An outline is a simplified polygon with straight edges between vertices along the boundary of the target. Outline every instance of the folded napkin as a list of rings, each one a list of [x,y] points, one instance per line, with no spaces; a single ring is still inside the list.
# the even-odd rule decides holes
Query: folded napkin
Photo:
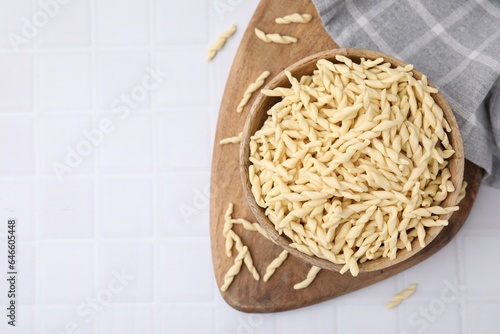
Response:
[[[447,99],[453,110],[462,134],[466,158],[486,170],[485,183],[500,189],[500,1],[494,0],[419,0],[399,1],[393,0],[373,1],[351,0],[313,0],[327,31],[337,44],[343,47],[353,47],[377,50],[396,57],[414,65],[434,83]]]

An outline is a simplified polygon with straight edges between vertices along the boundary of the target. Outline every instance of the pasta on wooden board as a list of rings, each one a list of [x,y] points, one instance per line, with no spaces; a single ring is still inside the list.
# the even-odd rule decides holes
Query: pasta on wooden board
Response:
[[[252,94],[253,93],[263,86],[264,83],[266,78],[269,77],[270,73],[269,71],[263,71],[253,83],[248,86],[243,95],[243,97],[237,107],[237,112],[240,113],[244,110],[243,109],[247,104]]]
[[[255,35],[261,40],[267,43],[288,44],[297,42],[297,38],[290,36],[281,35],[276,33],[267,34],[261,30],[257,28],[255,28]]]
[[[295,13],[293,14],[287,15],[283,17],[277,18],[275,20],[276,23],[279,24],[301,23],[306,23],[310,22],[312,18],[312,14],[305,14]]]
[[[242,139],[243,133],[241,132],[236,136],[230,137],[220,140],[219,144],[222,145],[229,144],[240,143]]]

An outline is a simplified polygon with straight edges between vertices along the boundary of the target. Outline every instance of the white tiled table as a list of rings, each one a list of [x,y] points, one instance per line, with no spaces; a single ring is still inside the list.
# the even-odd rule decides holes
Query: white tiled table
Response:
[[[1,3],[0,20],[0,277],[6,273],[6,228],[8,216],[18,219],[18,327],[6,326],[6,316],[0,316],[0,333],[303,333],[497,333],[500,328],[500,293],[498,259],[500,252],[500,191],[483,186],[467,223],[456,239],[431,259],[397,276],[365,289],[318,305],[279,314],[244,314],[231,309],[221,298],[213,276],[210,253],[207,187],[209,183],[211,152],[219,105],[230,66],[245,28],[258,2],[237,0],[188,1],[156,0],[61,0],[57,8],[49,0],[52,15],[45,20],[38,0],[18,0]],[[213,62],[207,65],[205,58],[209,44],[232,23],[237,23],[239,30]],[[414,282],[419,284],[418,293],[392,312],[383,307],[393,294]],[[156,89],[141,95],[140,87],[149,69],[169,72]],[[40,27],[28,37],[22,33],[25,18],[31,22],[33,14],[38,17]],[[0,308],[5,310],[7,287],[5,279],[0,278]],[[73,163],[59,178],[54,170],[54,163],[67,164],[66,159]],[[103,119],[111,120],[112,129],[100,137],[97,133]],[[13,33],[25,38],[15,51],[9,38]],[[80,160],[70,155],[72,150],[83,152]],[[448,288],[451,283],[464,287],[454,292]],[[132,94],[136,97],[127,105],[123,99]],[[84,132],[95,141],[90,145]]]

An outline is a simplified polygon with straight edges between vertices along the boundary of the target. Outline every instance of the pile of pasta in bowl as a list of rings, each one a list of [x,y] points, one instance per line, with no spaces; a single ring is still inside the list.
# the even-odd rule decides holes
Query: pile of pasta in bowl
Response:
[[[461,140],[455,121],[451,112],[443,113],[444,99],[436,100],[438,90],[429,84],[426,77],[417,73],[411,65],[398,65],[384,57],[358,58],[337,54],[329,57],[314,57],[304,62],[315,66],[306,74],[294,76],[290,70],[282,74],[289,83],[277,79],[262,91],[254,106],[245,127],[241,154],[242,178],[249,203],[259,222],[266,227],[277,243],[312,264],[357,276],[363,266],[369,271],[402,261],[424,247],[447,225],[451,213],[459,209],[456,203],[463,176],[463,152]],[[386,263],[369,267],[370,263]]]

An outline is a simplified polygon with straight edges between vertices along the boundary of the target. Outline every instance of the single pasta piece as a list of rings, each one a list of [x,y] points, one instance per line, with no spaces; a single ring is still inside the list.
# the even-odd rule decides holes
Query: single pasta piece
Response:
[[[313,265],[307,275],[306,279],[303,281],[294,285],[294,289],[297,290],[302,289],[307,287],[313,282],[316,277],[316,276],[321,269],[321,268],[314,266]]]
[[[225,222],[223,229],[223,235],[225,238],[225,245],[226,253],[227,257],[231,257],[232,255],[233,240],[229,234],[229,232],[232,228],[232,217],[231,217],[233,210],[233,203],[229,203],[229,204],[224,216]]]
[[[232,25],[231,27],[220,35],[219,36],[216,42],[212,44],[209,48],[207,59],[207,61],[211,61],[214,58],[218,51],[220,51],[223,47],[228,39],[230,37],[234,34],[236,30],[236,26]]]
[[[233,266],[229,269],[224,278],[224,283],[221,288],[221,291],[225,291],[228,289],[232,282],[235,276],[240,272],[243,261],[248,252],[248,247],[244,246],[241,251],[235,259],[234,262]]]
[[[228,144],[233,143],[237,143],[241,142],[243,134],[241,131],[237,136],[236,136],[225,138],[220,141],[220,145]]]
[[[265,33],[257,28],[255,28],[255,33],[258,38],[267,43],[272,43],[270,42],[281,44],[286,44],[295,43],[297,42],[297,38],[290,36],[281,35],[276,33],[268,34]]]
[[[268,266],[266,270],[266,272],[264,276],[263,281],[266,282],[270,279],[275,272],[277,268],[279,268],[287,258],[289,253],[285,250],[283,250],[278,257],[273,260]]]
[[[275,20],[276,23],[279,24],[301,23],[306,23],[310,22],[312,18],[312,14],[303,14],[295,13],[293,14],[287,15],[283,17],[277,18]]]
[[[270,71],[263,71],[259,76],[254,83],[250,84],[243,94],[243,98],[242,99],[237,107],[237,113],[241,113],[248,102],[253,92],[257,91],[260,87],[262,87],[264,83],[266,78],[270,75]]]
[[[246,230],[259,233],[267,239],[270,240],[270,239],[267,233],[262,227],[261,225],[257,223],[253,223],[247,220],[242,218],[237,218],[239,219],[232,219],[231,222],[231,226],[234,224],[241,224],[244,228]]]
[[[402,291],[393,297],[391,301],[386,305],[386,309],[391,309],[398,305],[404,300],[408,298],[412,295],[413,295],[416,290],[417,285],[415,284],[411,284],[407,289]]]

